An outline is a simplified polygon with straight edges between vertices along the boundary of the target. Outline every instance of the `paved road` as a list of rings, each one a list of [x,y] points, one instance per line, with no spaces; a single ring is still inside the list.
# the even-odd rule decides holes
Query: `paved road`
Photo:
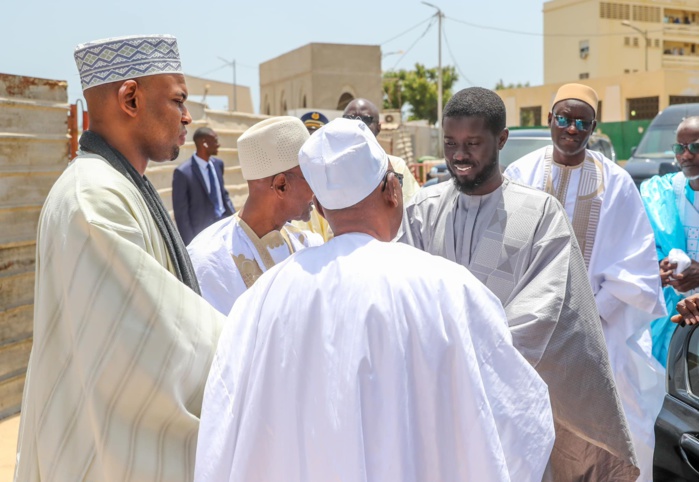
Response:
[[[0,482],[12,482],[15,464],[17,436],[19,429],[19,415],[15,415],[7,419],[0,421]]]

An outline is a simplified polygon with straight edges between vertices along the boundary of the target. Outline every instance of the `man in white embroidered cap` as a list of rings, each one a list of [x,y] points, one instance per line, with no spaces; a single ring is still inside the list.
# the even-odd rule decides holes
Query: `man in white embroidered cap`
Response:
[[[324,243],[320,235],[297,228],[288,221],[309,221],[311,213],[313,194],[299,167],[298,153],[309,134],[303,122],[295,117],[281,116],[267,119],[254,125],[244,132],[237,141],[238,155],[243,177],[248,182],[249,194],[242,209],[229,218],[216,222],[197,235],[187,248],[191,258],[204,298],[223,314],[228,315],[236,299],[266,271],[298,250]]]
[[[65,481],[69,480],[132,481],[189,481],[193,477],[195,445],[205,378],[211,364],[223,317],[198,294],[199,289],[187,252],[156,191],[144,175],[148,161],[164,162],[176,158],[191,119],[184,104],[187,92],[174,36],[142,36],[110,39],[77,46],[75,54],[90,115],[90,128],[80,139],[81,150],[53,186],[43,208],[38,225],[34,325],[34,341],[23,399],[15,481]]]
[[[332,480],[363,481],[403,480],[540,481],[553,444],[553,422],[546,385],[513,346],[502,306],[465,268],[402,244],[391,243],[401,225],[402,195],[400,180],[377,141],[362,120],[337,119],[319,129],[305,143],[299,155],[301,171],[314,192],[316,206],[331,224],[335,237],[323,245],[299,251],[261,276],[236,302],[226,323],[205,390],[194,480],[316,482]]]

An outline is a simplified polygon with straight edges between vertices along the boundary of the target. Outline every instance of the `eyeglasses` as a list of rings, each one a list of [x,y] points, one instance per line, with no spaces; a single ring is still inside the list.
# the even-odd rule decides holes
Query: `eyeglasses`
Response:
[[[375,118],[372,116],[367,116],[355,114],[349,114],[341,116],[346,119],[356,120],[360,120],[366,124],[368,126],[372,124],[374,122]]]
[[[388,175],[391,173],[395,176],[399,183],[401,187],[403,187],[403,183],[404,175],[396,172],[394,171],[389,171],[387,170],[384,176],[383,181],[383,185],[381,191],[384,192],[386,188],[388,180]]]
[[[686,144],[676,143],[671,146],[672,150],[676,155],[680,155],[684,153],[685,149],[689,151],[692,154],[699,154],[699,142],[694,143],[690,143]]]
[[[582,131],[587,131],[591,128],[593,121],[587,121],[580,119],[572,119],[562,115],[557,115],[553,114],[555,119],[558,127],[562,128],[566,128],[574,123],[577,130]]]

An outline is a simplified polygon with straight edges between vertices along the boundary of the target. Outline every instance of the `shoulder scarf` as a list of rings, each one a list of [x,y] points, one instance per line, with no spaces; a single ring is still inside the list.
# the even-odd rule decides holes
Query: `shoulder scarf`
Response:
[[[182,239],[175,227],[155,188],[145,176],[141,176],[127,159],[118,151],[112,147],[99,135],[90,131],[86,131],[81,136],[79,142],[81,148],[86,151],[97,154],[105,159],[119,172],[132,182],[140,192],[143,197],[165,243],[177,277],[186,285],[198,294],[201,294],[194,270]]]

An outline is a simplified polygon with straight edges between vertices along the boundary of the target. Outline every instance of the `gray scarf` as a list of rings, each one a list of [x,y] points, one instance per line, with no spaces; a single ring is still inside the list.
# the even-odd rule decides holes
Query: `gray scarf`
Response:
[[[186,285],[198,294],[201,294],[194,270],[182,239],[175,227],[156,190],[146,177],[140,175],[132,165],[122,154],[112,147],[99,135],[90,131],[85,131],[80,138],[79,143],[82,150],[94,153],[106,159],[114,168],[128,179],[137,187],[144,199],[161,235],[164,240],[177,277]]]

